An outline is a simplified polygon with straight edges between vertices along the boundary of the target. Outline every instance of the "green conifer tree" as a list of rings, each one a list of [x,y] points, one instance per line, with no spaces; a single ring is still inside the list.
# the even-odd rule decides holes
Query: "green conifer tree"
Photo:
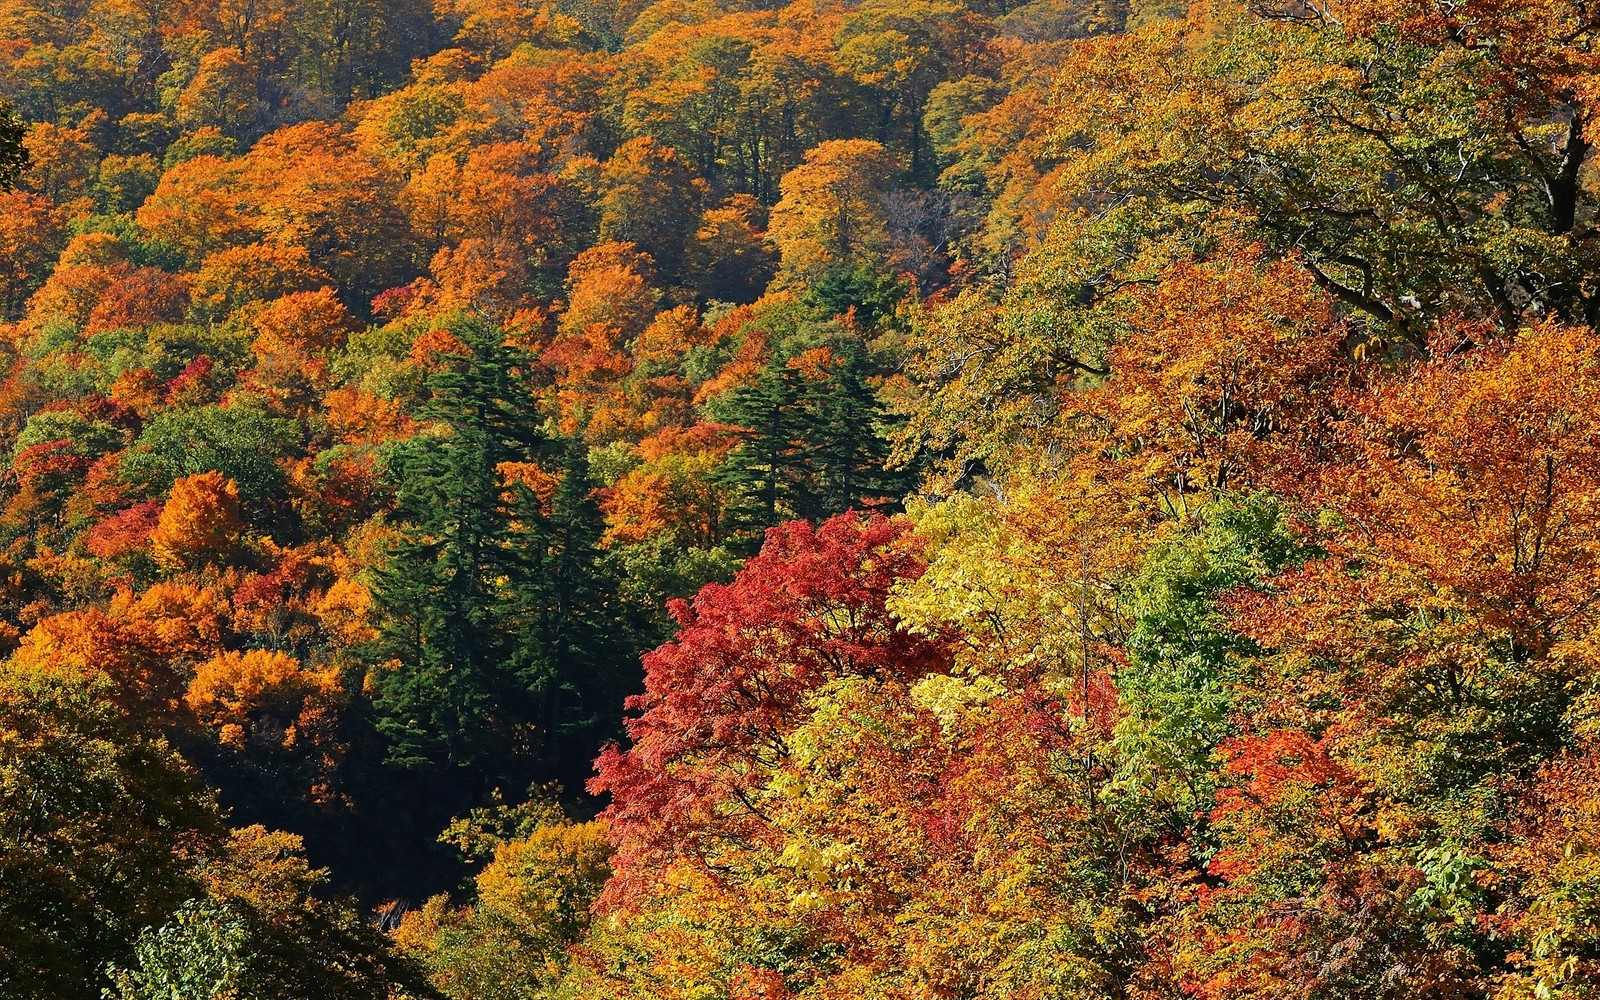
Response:
[[[619,680],[632,658],[628,629],[606,617],[615,606],[614,587],[597,569],[598,510],[593,507],[586,470],[564,443],[545,435],[528,381],[533,365],[526,355],[502,343],[498,329],[468,322],[454,332],[468,347],[428,381],[432,398],[419,414],[432,428],[393,449],[388,461],[404,531],[378,575],[375,597],[384,624],[375,646],[377,726],[388,741],[390,761],[407,766],[469,767],[485,781],[522,779],[549,771],[565,737],[595,718],[615,717],[621,697]],[[541,498],[524,484],[507,485],[503,463],[531,463],[558,478],[554,497]]]
[[[738,486],[746,499],[730,515],[737,528],[751,535],[790,518],[821,520],[861,504],[890,505],[908,488],[908,475],[888,469],[889,447],[885,434],[887,415],[869,379],[871,364],[864,346],[852,338],[840,338],[829,345],[836,359],[823,378],[811,377],[778,356],[761,372],[754,383],[733,393],[712,411],[717,419],[740,429],[741,445],[731,453],[720,474],[723,480]]]

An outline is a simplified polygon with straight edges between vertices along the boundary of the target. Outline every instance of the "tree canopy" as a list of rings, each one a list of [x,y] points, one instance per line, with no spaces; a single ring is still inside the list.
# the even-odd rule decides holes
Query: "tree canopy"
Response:
[[[1600,403],[1596,15],[1572,0],[901,0],[629,0],[0,0],[0,991],[6,998],[513,1000],[1588,1000],[1600,995],[1600,669]]]

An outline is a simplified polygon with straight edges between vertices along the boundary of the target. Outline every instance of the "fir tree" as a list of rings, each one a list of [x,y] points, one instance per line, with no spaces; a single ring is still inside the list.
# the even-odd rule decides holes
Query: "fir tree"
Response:
[[[739,487],[744,499],[730,513],[730,522],[744,530],[759,529],[780,523],[806,504],[802,494],[809,475],[809,458],[804,438],[803,387],[800,375],[781,359],[775,359],[764,368],[753,383],[734,391],[713,413],[720,421],[740,428],[741,445],[730,454],[721,474],[722,480]]]
[[[889,468],[890,448],[885,431],[888,417],[869,379],[870,363],[865,350],[858,341],[846,340],[833,346],[838,359],[826,378],[809,383],[802,399],[806,425],[805,439],[814,442],[811,459],[813,482],[810,492],[811,507],[803,516],[819,521],[853,507],[894,505],[911,487],[912,476]]]
[[[908,475],[887,469],[890,448],[884,434],[887,416],[869,379],[871,363],[862,344],[849,337],[829,344],[835,360],[821,378],[808,375],[781,356],[764,368],[754,383],[731,394],[715,412],[719,420],[739,428],[742,442],[730,455],[721,473],[723,480],[738,485],[747,500],[732,512],[735,525],[751,534],[791,518],[821,520],[853,507],[891,505],[908,489]]]
[[[627,630],[605,620],[614,590],[597,572],[598,512],[590,501],[586,470],[544,432],[527,379],[532,366],[527,356],[501,343],[498,330],[474,324],[455,331],[468,348],[429,380],[432,398],[421,414],[433,427],[394,449],[388,460],[404,534],[379,572],[375,596],[384,624],[376,646],[378,728],[388,740],[390,760],[407,766],[470,766],[491,777],[518,777],[549,768],[561,736],[595,715],[613,715],[621,697],[614,680],[630,655]],[[503,473],[508,463],[536,464],[558,483],[547,499]]]

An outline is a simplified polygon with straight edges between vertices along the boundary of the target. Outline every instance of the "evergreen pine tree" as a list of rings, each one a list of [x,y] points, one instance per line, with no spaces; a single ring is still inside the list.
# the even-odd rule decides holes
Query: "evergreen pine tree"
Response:
[[[429,379],[431,399],[419,414],[432,428],[395,447],[388,460],[404,534],[377,575],[375,598],[383,625],[375,648],[377,726],[388,741],[390,761],[409,766],[469,766],[488,780],[549,773],[561,739],[583,720],[614,715],[621,696],[618,678],[632,660],[628,631],[606,620],[615,587],[599,575],[596,547],[601,516],[588,497],[587,471],[560,442],[545,436],[529,384],[530,358],[502,343],[498,329],[468,323],[454,332],[469,348]],[[555,496],[544,500],[523,483],[507,484],[504,463],[531,463],[557,477]]]
[[[887,415],[869,378],[869,362],[864,347],[856,340],[844,340],[832,346],[838,360],[826,378],[808,383],[802,400],[807,440],[814,442],[811,452],[813,483],[808,496],[813,506],[802,515],[819,521],[853,507],[899,498],[912,487],[910,475],[888,468],[891,450],[885,431]]]
[[[712,411],[717,420],[738,428],[741,444],[730,454],[720,474],[722,481],[738,486],[741,498],[729,513],[729,521],[737,530],[756,531],[799,515],[799,509],[808,505],[803,494],[810,473],[801,400],[805,390],[800,376],[780,356],[769,363],[752,384],[738,389]]]
[[[740,428],[741,444],[730,454],[720,474],[724,481],[738,485],[747,500],[731,513],[734,524],[749,535],[793,517],[819,521],[862,503],[899,497],[909,486],[909,475],[887,469],[890,450],[885,432],[886,414],[869,380],[870,363],[864,346],[852,338],[840,338],[830,345],[836,360],[823,378],[809,377],[780,356],[769,364],[751,385],[733,392],[713,413],[720,421]]]
[[[514,643],[510,660],[523,689],[535,697],[532,720],[540,733],[539,745],[546,767],[579,781],[586,779],[593,748],[615,723],[617,712],[634,679],[636,653],[644,646],[619,595],[620,583],[605,567],[599,544],[604,518],[592,496],[586,458],[578,446],[568,444],[561,457],[565,470],[546,506],[526,490],[515,514],[522,531],[515,547],[524,572],[508,578],[504,590],[506,624]],[[576,742],[577,756],[567,751]]]

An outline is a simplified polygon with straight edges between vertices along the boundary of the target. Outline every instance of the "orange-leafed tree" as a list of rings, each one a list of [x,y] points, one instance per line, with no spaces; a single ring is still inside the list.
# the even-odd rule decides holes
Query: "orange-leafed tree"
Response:
[[[240,750],[254,744],[290,749],[323,745],[332,740],[343,693],[336,670],[311,668],[284,652],[252,649],[244,652],[224,652],[197,666],[183,699],[201,726],[214,730],[222,744]]]
[[[177,322],[183,318],[189,305],[190,294],[187,281],[156,268],[120,264],[112,267],[112,281],[99,296],[99,300],[86,318],[84,330],[85,335],[121,329],[135,329],[159,323]]]
[[[1159,282],[1132,295],[1125,334],[1105,355],[1110,378],[1089,392],[1061,394],[1068,421],[1079,421],[1088,465],[1100,470],[1099,448],[1125,457],[1116,465],[1133,489],[1145,489],[1175,516],[1183,516],[1191,503],[1228,490],[1269,486],[1322,438],[1319,406],[1350,372],[1344,364],[1345,332],[1331,301],[1294,262],[1269,260],[1255,247],[1225,247],[1203,262],[1180,261],[1165,269]]]
[[[223,554],[236,542],[243,527],[237,485],[220,472],[210,471],[182,478],[175,482],[150,539],[154,557],[163,565],[174,568],[199,562]]]
[[[282,129],[267,136],[239,164],[258,227],[268,242],[308,250],[313,264],[325,270],[353,301],[364,303],[382,291],[404,283],[412,275],[412,234],[398,203],[399,181],[357,146],[347,133],[333,124],[313,122]]]
[[[68,128],[49,123],[42,122],[32,125],[24,142],[31,163],[22,180],[25,186],[60,205],[86,196],[98,163],[98,154],[83,127]]]
[[[12,660],[20,668],[55,674],[70,673],[103,677],[111,683],[116,701],[137,716],[158,724],[170,721],[182,695],[184,671],[215,652],[221,640],[221,608],[215,595],[188,584],[159,583],[142,592],[119,591],[107,608],[64,612],[44,617],[23,636]]]
[[[326,354],[341,346],[355,323],[333,289],[326,287],[318,291],[294,293],[266,304],[254,313],[250,324],[256,335],[251,347],[256,364],[241,380],[276,399],[288,411],[300,416],[315,410],[331,382],[326,370]]]
[[[213,252],[259,240],[259,232],[252,222],[245,199],[238,161],[205,154],[180,163],[164,173],[156,190],[136,212],[137,223],[153,237],[167,243],[186,255],[192,265],[197,266]]]
[[[248,138],[267,109],[258,95],[257,70],[238,48],[220,47],[203,55],[193,77],[177,97],[174,107],[179,124],[188,131],[209,127],[236,138]]]
[[[296,292],[271,301],[252,317],[251,326],[257,334],[251,348],[260,360],[281,355],[296,355],[303,359],[341,347],[355,323],[333,289],[325,287],[319,290]]]
[[[654,271],[651,259],[631,245],[607,243],[587,250],[575,259],[570,270],[567,307],[557,320],[558,333],[541,357],[557,371],[557,399],[564,429],[580,431],[620,388],[621,380],[635,367],[628,348],[631,341],[643,333],[655,313],[660,295],[652,285]]]
[[[686,246],[697,225],[702,183],[677,151],[650,138],[641,136],[622,145],[604,166],[600,174],[599,235],[602,242],[629,243],[650,256],[666,281],[675,285],[682,278]]]
[[[893,156],[878,143],[862,139],[826,141],[806,153],[804,163],[785,174],[780,186],[782,197],[772,210],[768,234],[781,255],[781,273],[786,280],[803,283],[817,280],[835,267],[880,263],[889,250],[889,194],[901,169]]]
[[[735,195],[723,203],[704,210],[689,246],[687,274],[703,298],[736,303],[752,302],[760,296],[775,272],[776,254],[761,227],[765,214],[757,200],[749,195]]]
[[[305,247],[258,243],[221,249],[207,256],[191,278],[193,304],[200,318],[219,321],[246,304],[268,301],[298,292],[309,292],[325,286],[331,278],[313,264]]]
[[[20,191],[0,191],[0,303],[8,312],[19,307],[44,280],[65,245],[65,220],[59,210],[43,195]]]

